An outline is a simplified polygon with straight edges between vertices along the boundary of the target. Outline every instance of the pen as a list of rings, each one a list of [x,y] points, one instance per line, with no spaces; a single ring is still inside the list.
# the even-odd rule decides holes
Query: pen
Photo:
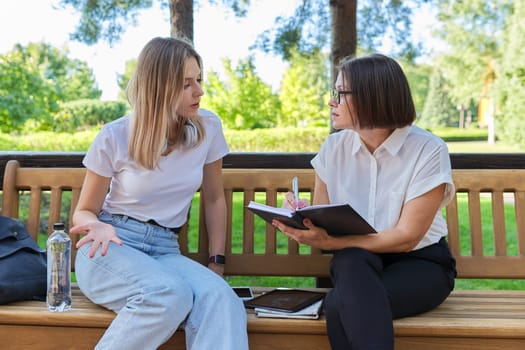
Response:
[[[297,208],[299,204],[299,195],[298,180],[297,176],[294,176],[292,180],[292,189],[294,194],[294,198],[296,207]]]

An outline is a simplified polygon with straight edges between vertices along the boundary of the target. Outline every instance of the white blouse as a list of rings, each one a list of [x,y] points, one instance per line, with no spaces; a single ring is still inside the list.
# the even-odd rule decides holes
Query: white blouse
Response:
[[[445,194],[440,209],[447,205],[454,195],[455,191],[451,173],[450,158],[446,144],[438,137],[416,126],[409,126],[396,130],[371,154],[361,140],[358,133],[349,129],[330,134],[323,144],[318,154],[312,159],[311,163],[317,174],[326,184],[330,203],[348,203],[378,231],[392,228],[397,224],[404,204],[442,184],[446,184]],[[423,238],[414,249],[419,249],[437,242],[447,234],[447,225],[439,209],[430,227]]]

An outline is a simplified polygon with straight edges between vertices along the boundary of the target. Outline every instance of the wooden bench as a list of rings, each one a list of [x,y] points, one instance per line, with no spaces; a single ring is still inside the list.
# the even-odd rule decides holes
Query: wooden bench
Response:
[[[453,169],[453,175],[457,190],[456,199],[446,209],[450,247],[456,259],[460,278],[500,278],[523,279],[525,275],[525,169]],[[292,176],[298,176],[301,193],[312,193],[314,177],[312,169],[275,169],[249,168],[245,169],[225,168],[223,177],[228,210],[227,241],[226,254],[228,262],[225,273],[229,275],[256,276],[297,276],[327,278],[330,256],[317,250],[298,246],[245,210],[244,206],[251,200],[263,201],[276,206],[283,192],[289,190]],[[525,349],[525,291],[457,290],[437,309],[419,316],[400,319],[394,322],[396,349]],[[49,313],[42,302],[27,301],[0,306],[0,333],[3,349],[92,349],[116,314],[91,303],[75,287],[72,309],[65,313]],[[48,216],[48,233],[53,222],[68,221],[78,197],[84,175],[83,168],[22,168],[18,161],[10,161],[6,166],[3,185],[2,215],[18,217],[28,208],[27,227],[35,239],[44,216]],[[248,329],[251,349],[329,349],[324,320],[259,319],[248,310]],[[207,260],[207,240],[201,210],[197,209],[179,237],[183,253],[202,263]],[[184,349],[184,333],[179,330],[161,349]],[[491,238],[482,233],[488,219],[481,216],[481,210],[489,200]],[[509,227],[504,215],[515,217],[516,227]],[[242,219],[242,230],[235,230],[233,217]],[[505,203],[515,204],[512,213],[505,213]],[[64,196],[71,196],[71,206],[64,208]]]

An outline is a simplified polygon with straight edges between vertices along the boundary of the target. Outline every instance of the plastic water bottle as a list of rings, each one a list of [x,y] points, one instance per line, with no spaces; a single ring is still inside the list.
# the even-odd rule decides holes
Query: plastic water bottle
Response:
[[[49,237],[47,241],[47,296],[46,300],[49,311],[54,312],[62,312],[70,309],[71,305],[71,239],[65,231],[65,227],[63,223],[55,223],[53,227],[54,231]]]

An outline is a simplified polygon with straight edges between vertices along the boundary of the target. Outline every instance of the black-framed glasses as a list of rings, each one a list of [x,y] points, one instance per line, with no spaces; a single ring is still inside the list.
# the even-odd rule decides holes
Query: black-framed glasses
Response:
[[[354,92],[350,91],[338,90],[334,88],[330,90],[330,95],[332,99],[336,100],[338,104],[341,104],[341,95],[351,94]]]

